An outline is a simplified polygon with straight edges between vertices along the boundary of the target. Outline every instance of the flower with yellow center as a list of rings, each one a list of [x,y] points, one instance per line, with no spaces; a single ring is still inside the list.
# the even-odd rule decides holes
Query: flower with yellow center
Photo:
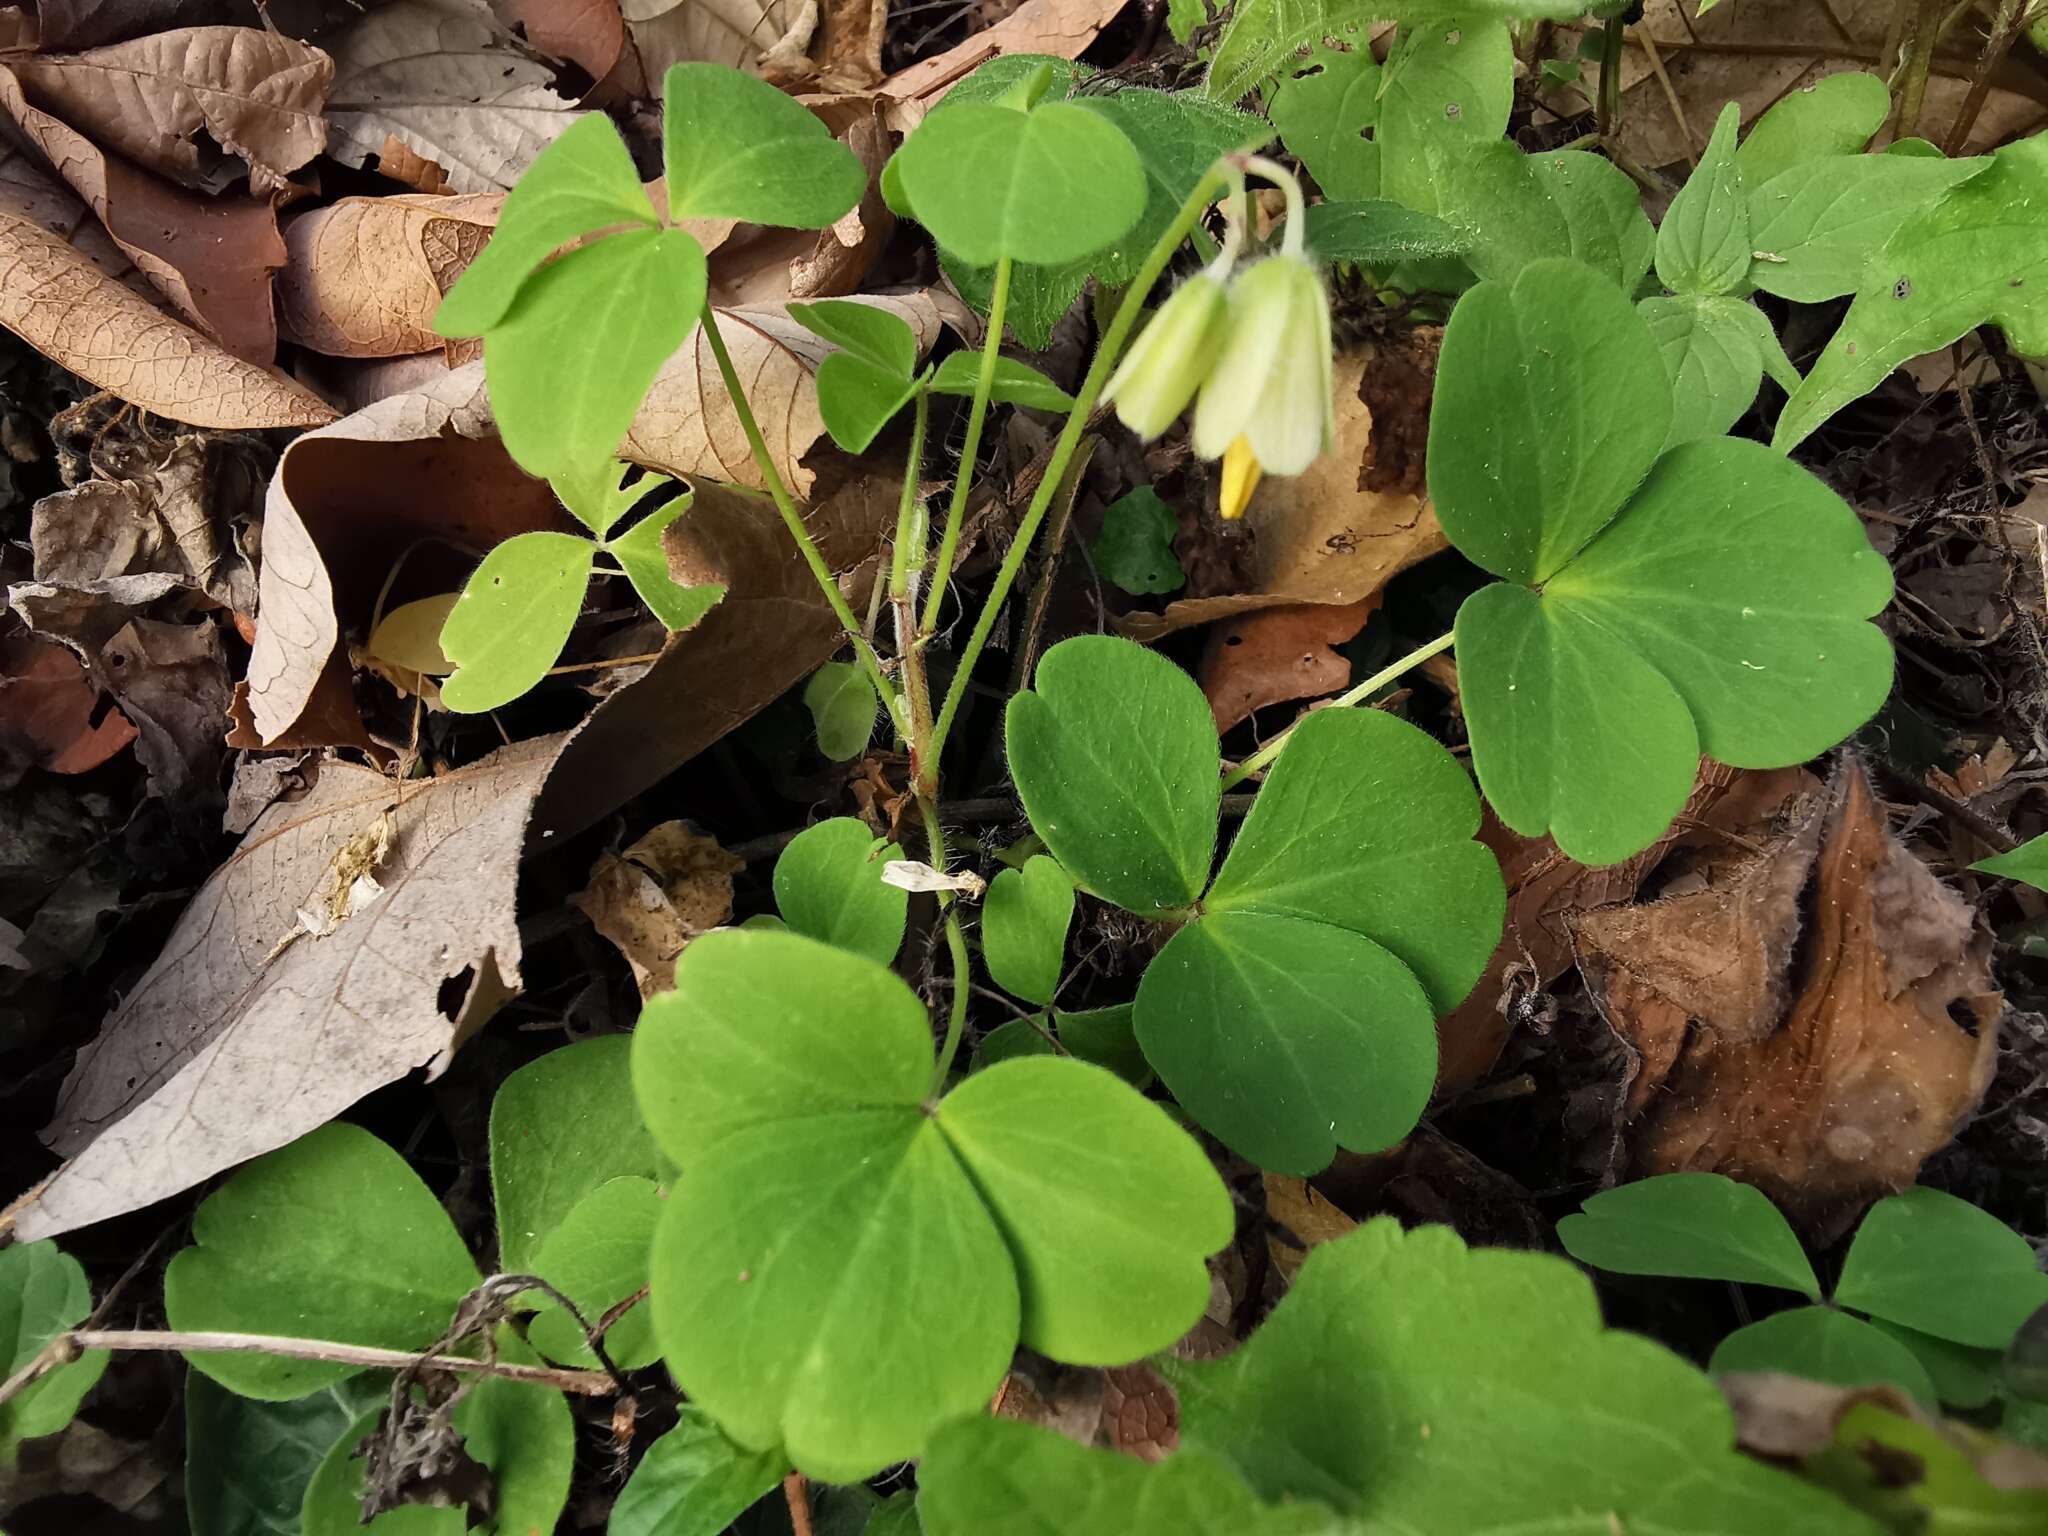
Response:
[[[1301,474],[1334,440],[1332,337],[1328,302],[1320,277],[1298,246],[1298,224],[1290,220],[1288,249],[1244,271],[1231,286],[1227,337],[1200,390],[1193,422],[1193,448],[1202,458],[1224,459],[1221,513],[1226,519],[1241,516],[1263,473]]]
[[[1187,409],[1223,346],[1229,305],[1228,289],[1213,267],[1194,276],[1173,293],[1136,340],[1104,390],[1102,399],[1115,405],[1119,420],[1147,441],[1162,434]]]

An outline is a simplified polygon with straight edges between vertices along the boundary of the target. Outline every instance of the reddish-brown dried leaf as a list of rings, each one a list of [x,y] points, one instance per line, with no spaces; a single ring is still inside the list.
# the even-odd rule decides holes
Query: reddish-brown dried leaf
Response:
[[[1350,661],[1333,648],[1353,638],[1381,603],[1377,594],[1350,605],[1282,607],[1219,622],[1211,628],[1198,677],[1221,732],[1226,732],[1265,706],[1295,699],[1318,698],[1344,689],[1352,681]]]
[[[137,729],[118,709],[110,709],[95,723],[100,693],[77,657],[66,647],[16,635],[0,642],[0,762],[12,760],[60,774],[86,773],[113,757],[136,739]]]

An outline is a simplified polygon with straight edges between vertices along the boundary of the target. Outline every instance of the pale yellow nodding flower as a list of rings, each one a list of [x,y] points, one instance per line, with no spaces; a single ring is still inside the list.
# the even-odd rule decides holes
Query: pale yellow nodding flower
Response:
[[[1228,334],[1201,390],[1194,415],[1193,446],[1200,456],[1215,460],[1244,442],[1260,470],[1286,476],[1302,473],[1334,440],[1332,340],[1328,302],[1319,276],[1305,256],[1289,251],[1262,261],[1242,273],[1232,285]]]
[[[1226,520],[1234,520],[1242,516],[1264,473],[1263,468],[1254,454],[1248,437],[1239,436],[1226,451],[1222,463],[1222,480],[1219,499],[1219,514]]]
[[[1211,271],[1203,271],[1188,280],[1168,298],[1135,341],[1103,392],[1103,401],[1114,404],[1120,420],[1143,439],[1153,439],[1170,427],[1193,399],[1222,347],[1229,304],[1227,286]]]

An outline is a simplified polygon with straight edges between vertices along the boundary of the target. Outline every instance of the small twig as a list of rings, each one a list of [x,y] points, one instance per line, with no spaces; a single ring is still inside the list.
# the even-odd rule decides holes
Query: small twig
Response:
[[[230,1332],[76,1329],[57,1335],[24,1367],[0,1386],[0,1404],[4,1404],[41,1378],[92,1350],[247,1353],[376,1369],[423,1368],[501,1377],[586,1396],[605,1396],[615,1391],[614,1381],[603,1372],[535,1366],[353,1345],[331,1341]]]
[[[1698,161],[1696,139],[1678,95],[1663,62],[1659,48],[1648,27],[1638,23],[1632,30],[1633,38],[1643,50],[1650,69],[1658,81],[1679,130],[1689,166],[1697,167]]]
[[[2011,852],[2018,844],[2015,838],[1968,805],[1887,765],[1879,764],[1879,775],[1888,789],[1949,816],[1998,853]]]
[[[2020,0],[2000,0],[1993,25],[1972,75],[1969,90],[1957,114],[1944,147],[1944,152],[1951,157],[1960,156],[1988,96],[1993,74],[2004,61],[2023,29],[2023,6]]]
[[[656,662],[665,653],[656,652],[596,660],[584,663],[563,665],[549,669],[545,676],[555,676]]]
[[[807,1482],[803,1474],[793,1471],[785,1477],[782,1485],[792,1524],[794,1536],[815,1536],[809,1501]]]

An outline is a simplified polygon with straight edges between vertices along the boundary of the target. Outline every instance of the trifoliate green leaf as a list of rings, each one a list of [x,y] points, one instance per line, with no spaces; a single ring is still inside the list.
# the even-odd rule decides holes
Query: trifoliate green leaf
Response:
[[[0,1381],[28,1366],[55,1336],[85,1321],[92,1308],[91,1290],[81,1267],[49,1240],[0,1248]],[[109,1356],[103,1351],[92,1351],[50,1372],[0,1406],[0,1462],[11,1462],[18,1441],[55,1433],[72,1420],[83,1398],[103,1373]]]
[[[542,1242],[532,1259],[532,1271],[569,1297],[590,1324],[597,1326],[607,1310],[631,1297],[648,1283],[649,1252],[663,1200],[655,1181],[640,1177],[622,1177],[603,1184],[580,1200]],[[539,1309],[526,1331],[529,1343],[546,1358],[582,1368],[599,1364],[583,1330],[567,1311],[538,1291],[524,1294],[517,1304]],[[630,1308],[604,1336],[605,1351],[622,1371],[647,1366],[658,1358],[647,1307]]]
[[[788,1462],[777,1453],[750,1453],[733,1444],[699,1407],[685,1403],[675,1426],[649,1447],[614,1503],[607,1526],[607,1536],[721,1536],[757,1499],[774,1490],[790,1470]]]
[[[814,376],[821,417],[837,445],[853,454],[864,451],[915,392],[914,374],[918,358],[916,340],[906,321],[877,307],[842,299],[789,305],[790,316],[838,349],[823,358]]]
[[[200,1206],[193,1220],[193,1244],[173,1257],[165,1276],[165,1305],[172,1329],[189,1332],[234,1331],[416,1350],[435,1342],[449,1326],[455,1307],[481,1280],[468,1252],[440,1203],[400,1155],[370,1133],[342,1122],[333,1122],[239,1170]],[[299,1397],[355,1374],[357,1367],[252,1354],[190,1352],[190,1363],[243,1396],[279,1400]]]
[[[1672,421],[1666,445],[1725,434],[1754,401],[1764,370],[1750,315],[1762,319],[1754,305],[1743,299],[1684,294],[1646,298],[1637,306],[1652,333],[1665,366],[1673,400]]]
[[[485,339],[485,368],[492,409],[507,452],[530,473],[578,484],[601,477],[614,458],[657,371],[679,348],[702,314],[706,282],[703,250],[685,230],[671,229],[626,231],[570,253],[533,276]]]
[[[865,751],[873,735],[878,703],[875,689],[864,668],[852,663],[826,662],[812,675],[804,690],[803,700],[811,715],[820,752],[830,760],[844,762],[858,757]]]
[[[1777,1286],[1821,1301],[1822,1291],[1795,1233],[1769,1197],[1753,1187],[1713,1173],[1675,1173],[1642,1179],[1596,1194],[1585,1201],[1581,1213],[1564,1217],[1558,1224],[1559,1242],[1580,1262],[1618,1273],[1708,1279]]]
[[[673,219],[730,219],[771,226],[818,229],[832,225],[859,201],[867,182],[859,162],[818,117],[787,95],[750,74],[707,62],[672,65],[663,84],[664,152],[669,216]]]
[[[1103,578],[1124,591],[1136,595],[1173,592],[1185,585],[1185,575],[1172,544],[1179,530],[1178,518],[1151,486],[1139,486],[1105,508],[1102,529],[1090,547],[1092,561]]]
[[[1666,287],[1682,294],[1717,295],[1743,292],[1751,261],[1749,215],[1743,176],[1736,162],[1736,139],[1740,108],[1733,101],[1723,107],[1704,153],[1685,184],[1673,200],[1657,233],[1656,270]]]
[[[457,713],[476,713],[496,708],[531,690],[558,660],[585,599],[596,546],[582,537],[552,532],[532,532],[513,536],[493,548],[473,574],[442,628],[439,645],[457,669],[442,685],[443,703]]]
[[[507,1076],[492,1102],[489,1126],[491,1176],[501,1271],[530,1270],[540,1247],[584,1197],[612,1180],[629,1177],[657,1179],[661,1169],[653,1141],[633,1108],[628,1037],[614,1034],[577,1042],[549,1052]]]
[[[328,1452],[365,1411],[388,1400],[388,1379],[365,1375],[290,1402],[269,1402],[238,1396],[195,1368],[185,1375],[185,1500],[192,1536],[299,1536],[306,1486]]]
[[[640,472],[631,464],[616,459],[587,482],[567,484],[556,489],[566,508],[601,540],[644,499],[674,483],[672,477],[651,472]],[[587,500],[579,493],[593,486],[599,494]],[[682,499],[687,506],[689,496],[687,491]]]
[[[1759,186],[1751,184],[1748,196],[1753,261],[1748,281],[1761,290],[1796,301],[1814,303],[1855,292],[1873,253],[1884,246],[1904,221],[1958,183],[1980,173],[1986,161],[1897,156],[1886,154],[1809,160]]]
[[[2019,355],[2048,355],[2048,135],[2034,135],[1998,150],[1988,167],[1909,216],[1867,265],[1845,320],[1783,412],[1772,442],[1784,451],[1804,440],[1838,409],[1872,389],[1901,362],[1947,345],[1981,324],[1997,324]]]
[[[550,255],[572,240],[622,226],[658,227],[659,217],[644,190],[619,132],[601,112],[580,116],[536,157],[504,200],[492,237],[444,298],[433,322],[438,333],[452,338],[483,335],[508,312],[522,284]]]
[[[1715,1375],[1751,1372],[1778,1372],[1832,1385],[1850,1387],[1884,1384],[1896,1386],[1930,1408],[1938,1401],[1931,1378],[1909,1349],[1871,1324],[1829,1307],[1816,1305],[1781,1312],[1731,1333],[1715,1350],[1707,1367]]]
[[[1377,118],[1382,70],[1370,49],[1362,46],[1341,50],[1320,44],[1286,69],[1270,109],[1271,119],[1286,146],[1310,172],[1327,197],[1347,202],[1379,199],[1381,191],[1377,148],[1364,135]]]
[[[1818,79],[1783,96],[1752,125],[1736,153],[1737,166],[1752,192],[1794,165],[1825,158],[1838,160],[1859,153],[1881,126],[1892,105],[1883,79],[1860,71],[1847,71]]]
[[[1131,642],[1109,637],[1082,636],[1055,645],[1039,662],[1035,688],[1013,696],[1007,708],[1006,735],[1011,771],[1034,830],[1083,887],[1144,917],[1192,905],[1208,883],[1217,828],[1219,751],[1212,713],[1197,684],[1172,662]]]
[[[1879,1201],[1864,1218],[1846,1256],[1834,1298],[1839,1304],[1973,1348],[2004,1349],[2031,1313],[2048,1302],[2048,1274],[2042,1274],[2030,1243],[1995,1217],[1968,1202],[1934,1189],[1914,1188]]]
[[[1025,1001],[1041,1005],[1050,1004],[1064,964],[1067,933],[1074,913],[1075,897],[1072,880],[1055,859],[1038,854],[1018,869],[1002,869],[991,882],[984,900],[981,933],[983,953],[990,975],[998,985]]]
[[[1144,210],[1147,189],[1143,169],[1127,137],[1104,118],[1072,103],[1054,101],[1024,113],[992,103],[970,102],[930,114],[907,138],[898,153],[901,186],[919,218],[945,250],[971,265],[990,266],[1003,257],[1045,265],[1075,261],[1105,248],[1129,230]],[[1046,217],[1048,207],[1060,210],[1057,218]]]
[[[1974,870],[2021,882],[2039,890],[2048,891],[2048,834],[2042,834],[2007,852],[1977,861],[1970,866]]]
[[[1089,1363],[1131,1359],[1171,1342],[1199,1315],[1208,1290],[1203,1257],[1230,1236],[1230,1200],[1198,1148],[1158,1109],[1101,1069],[1048,1058],[1009,1061],[975,1077],[934,1107],[930,1020],[906,984],[871,960],[790,935],[725,930],[702,937],[683,952],[675,989],[652,1000],[633,1039],[635,1088],[653,1131],[683,1170],[656,1237],[652,1288],[655,1328],[672,1373],[741,1447],[764,1452],[780,1444],[809,1476],[848,1483],[918,1452],[937,1423],[977,1411],[1001,1378],[1018,1337],[1054,1357]]]
[[[886,862],[903,858],[901,846],[876,839],[860,820],[843,816],[818,823],[799,834],[778,857],[772,881],[779,912],[791,931],[889,964],[901,946],[907,919],[908,892],[881,879]]]
[[[1430,1227],[1406,1233],[1390,1218],[1311,1249],[1293,1288],[1247,1345],[1215,1364],[1165,1363],[1182,1401],[1182,1444],[1226,1456],[1264,1499],[1320,1499],[1367,1528],[1433,1536],[1484,1536],[1536,1529],[1585,1536],[1654,1531],[1663,1536],[1750,1536],[1763,1531],[1798,1531],[1804,1536],[1870,1536],[1870,1525],[1820,1492],[1736,1452],[1730,1410],[1707,1377],[1653,1342],[1603,1328],[1591,1286],[1569,1263],[1544,1254],[1467,1248],[1448,1228]]]
[[[664,531],[688,511],[694,494],[686,492],[638,521],[624,533],[606,541],[603,547],[624,570],[637,595],[659,622],[671,632],[682,632],[695,626],[725,595],[726,587],[712,582],[687,587],[674,579],[663,543]]]
[[[918,359],[917,340],[906,320],[880,306],[843,299],[788,304],[788,313],[804,327],[841,350],[893,375],[908,379],[916,370]]]

